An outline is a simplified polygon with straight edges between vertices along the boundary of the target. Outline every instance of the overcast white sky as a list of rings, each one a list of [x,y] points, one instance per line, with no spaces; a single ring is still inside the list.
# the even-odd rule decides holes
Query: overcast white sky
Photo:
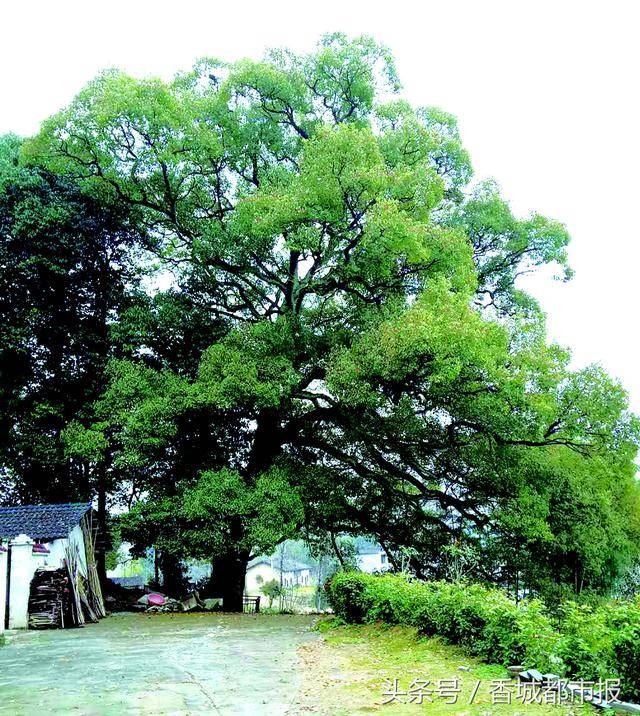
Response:
[[[573,237],[569,255],[577,276],[568,285],[537,279],[530,285],[548,313],[550,336],[573,349],[577,367],[596,360],[624,382],[631,395],[632,407],[640,413],[640,372],[638,368],[638,274],[640,267],[639,189],[640,151],[640,4],[634,0],[599,2],[564,0],[440,0],[436,2],[323,0],[318,3],[282,1],[207,2],[203,0],[81,2],[73,0],[4,0],[0,13],[0,132],[34,133],[40,121],[61,107],[101,68],[117,66],[135,75],[170,76],[204,54],[232,60],[242,56],[260,57],[265,47],[287,45],[298,51],[310,49],[322,32],[340,30],[352,34],[368,33],[390,46],[396,58],[406,97],[415,104],[433,104],[456,114],[478,178],[495,177],[517,213],[525,215],[534,209],[566,223]]]

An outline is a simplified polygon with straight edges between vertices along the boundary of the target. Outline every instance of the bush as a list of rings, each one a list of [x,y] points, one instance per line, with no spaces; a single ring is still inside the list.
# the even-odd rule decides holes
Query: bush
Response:
[[[529,668],[534,666],[543,672],[557,670],[559,663],[554,654],[558,638],[558,634],[544,604],[538,600],[530,600],[518,605],[497,590],[490,590],[498,593],[500,597],[491,599],[491,614],[482,636],[481,647],[476,653],[488,661],[501,663],[505,665],[514,664],[522,664]]]
[[[271,608],[274,600],[280,597],[283,593],[283,589],[279,583],[277,579],[273,579],[263,584],[260,588],[261,593],[269,599],[269,608]]]
[[[625,628],[618,632],[613,642],[613,651],[614,659],[618,669],[618,673],[622,674],[623,692],[626,698],[635,701],[640,701],[640,627],[636,624]]]
[[[590,679],[608,678],[610,666],[607,656],[611,653],[612,643],[612,632],[607,622],[606,616],[602,609],[595,609],[587,605],[566,602],[558,608],[561,633],[556,648],[556,653],[562,661],[566,672],[577,678]]]
[[[371,575],[354,572],[337,573],[326,587],[329,602],[337,616],[350,623],[383,621],[392,624],[405,624],[417,627],[422,634],[439,637],[452,644],[460,645],[485,660],[506,665],[521,663],[526,667],[558,673],[564,676],[589,680],[620,678],[624,698],[640,698],[640,601],[609,602],[598,606],[580,605],[567,601],[558,606],[557,615],[553,617],[540,600],[527,600],[518,605],[501,590],[476,584],[457,584],[441,582],[424,582],[399,575]]]
[[[606,614],[608,624],[612,634],[611,638],[613,657],[613,662],[622,681],[624,696],[630,700],[640,701],[640,594],[633,599],[616,601],[603,608]]]

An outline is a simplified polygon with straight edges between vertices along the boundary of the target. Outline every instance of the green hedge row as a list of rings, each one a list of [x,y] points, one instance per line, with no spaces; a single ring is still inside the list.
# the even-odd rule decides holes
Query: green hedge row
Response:
[[[493,663],[519,664],[568,677],[589,680],[621,678],[623,697],[630,700],[640,700],[640,600],[611,602],[603,606],[591,607],[568,602],[563,605],[558,616],[551,616],[541,601],[533,599],[517,604],[502,591],[475,584],[456,584],[441,582],[424,582],[399,575],[371,575],[355,572],[343,572],[335,575],[327,586],[328,599],[336,615],[350,623],[382,622],[416,626],[424,635],[441,637],[449,643],[461,645],[471,653]]]

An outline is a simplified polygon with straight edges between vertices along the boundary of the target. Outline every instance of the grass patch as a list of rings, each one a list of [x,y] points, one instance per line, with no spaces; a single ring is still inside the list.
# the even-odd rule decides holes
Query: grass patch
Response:
[[[462,649],[445,644],[437,638],[420,638],[416,629],[404,626],[382,627],[375,625],[340,625],[337,620],[326,620],[317,625],[323,640],[302,648],[305,665],[305,680],[303,687],[308,708],[319,713],[341,715],[380,712],[385,714],[416,713],[479,715],[488,716],[494,714],[517,716],[525,714],[586,715],[595,713],[590,706],[574,705],[561,707],[552,705],[528,704],[517,698],[514,686],[511,703],[496,703],[492,693],[495,681],[509,678],[503,666],[486,664],[467,655]],[[413,682],[426,681],[430,683],[414,691],[418,702],[421,691],[424,696],[421,703],[409,703],[410,696],[400,694],[398,702],[385,704],[390,698],[395,678],[400,692],[407,692]],[[459,690],[456,703],[446,703],[453,698],[443,699],[445,688],[457,678]],[[471,672],[459,670],[461,666],[471,668]],[[469,704],[473,691],[476,695]]]
[[[372,575],[355,572],[340,572],[330,580],[328,599],[338,617],[351,624],[384,623],[414,627],[423,635],[442,638],[446,643],[463,647],[470,654],[488,663],[519,664],[563,677],[597,682],[607,679],[619,679],[622,700],[635,701],[640,700],[640,600],[609,600],[595,608],[566,601],[552,614],[539,599],[527,599],[518,604],[502,590],[476,583],[455,583],[439,581],[422,581],[398,574]]]

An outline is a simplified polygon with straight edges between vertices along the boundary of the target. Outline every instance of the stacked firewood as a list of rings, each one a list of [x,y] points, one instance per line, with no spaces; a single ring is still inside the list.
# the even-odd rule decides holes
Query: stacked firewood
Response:
[[[62,569],[44,568],[36,570],[30,586],[29,607],[29,629],[65,628],[65,612],[67,611],[68,589],[69,580],[66,570]]]

